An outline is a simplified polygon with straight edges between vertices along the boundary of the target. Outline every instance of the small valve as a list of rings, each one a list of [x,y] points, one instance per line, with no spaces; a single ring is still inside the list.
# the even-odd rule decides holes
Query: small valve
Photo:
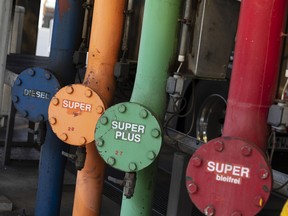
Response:
[[[117,179],[113,177],[109,176],[108,175],[108,180],[116,184],[123,186],[123,193],[125,197],[129,199],[130,198],[133,196],[136,182],[136,173],[134,172],[126,172],[123,180]]]
[[[174,76],[170,76],[167,81],[166,92],[172,96],[176,97],[180,97],[183,91],[184,85],[184,77],[182,75],[178,74],[174,74]]]
[[[75,165],[76,169],[80,171],[81,170],[83,169],[85,163],[86,157],[86,147],[84,146],[79,146],[81,147],[77,147],[75,154],[72,154],[62,151],[62,155],[74,161],[75,161]]]
[[[287,133],[288,121],[288,107],[286,103],[280,102],[276,104],[274,104],[272,105],[269,110],[268,119],[267,121],[272,127],[276,131],[282,133]]]

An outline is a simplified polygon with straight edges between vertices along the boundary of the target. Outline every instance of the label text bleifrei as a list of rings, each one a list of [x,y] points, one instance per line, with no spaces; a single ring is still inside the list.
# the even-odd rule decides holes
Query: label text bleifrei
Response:
[[[246,167],[239,165],[234,165],[212,161],[208,161],[207,166],[207,170],[216,174],[216,178],[215,176],[216,181],[226,182],[228,183],[237,184],[241,184],[241,180],[244,178],[250,178],[250,169],[247,167]]]
[[[114,121],[116,120],[112,121],[112,129],[116,131],[115,134],[115,139],[132,142],[136,142],[137,143],[141,142],[141,135],[145,133],[145,127],[144,125],[120,121]]]

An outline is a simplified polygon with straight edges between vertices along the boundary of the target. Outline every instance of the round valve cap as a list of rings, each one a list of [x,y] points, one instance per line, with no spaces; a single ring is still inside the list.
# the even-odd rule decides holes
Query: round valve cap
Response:
[[[38,122],[47,120],[48,116],[48,107],[51,99],[59,89],[60,87],[59,83],[55,76],[52,73],[45,69],[39,68],[28,68],[20,73],[14,83],[12,90],[12,95],[13,103],[18,112],[28,119],[29,121]]]
[[[127,102],[115,105],[106,110],[105,112],[97,123],[95,136],[96,146],[100,154],[107,163],[117,169],[127,172],[132,172],[141,170],[151,164],[155,159],[159,153],[162,141],[162,131],[159,123],[155,116],[145,107],[135,103]],[[114,160],[113,164],[110,163],[112,157]]]
[[[269,197],[272,189],[272,176],[270,167],[263,152],[256,146],[243,140],[229,137],[222,137],[210,141],[206,144],[202,145],[193,155],[190,160],[186,172],[186,185],[190,198],[200,211],[207,214],[207,207],[213,206],[214,215],[218,216],[227,215],[232,215],[241,212],[241,215],[256,215],[263,208]],[[192,190],[190,185],[197,185],[197,190]],[[249,148],[249,154],[246,153]]]
[[[77,146],[81,146],[89,143],[94,141],[94,135],[96,124],[100,116],[105,110],[105,106],[103,102],[99,96],[90,88],[81,84],[73,84],[62,88],[58,91],[52,99],[48,109],[49,121],[52,129],[56,135],[65,142],[69,144]],[[63,134],[67,135],[66,136],[64,141],[63,139]]]

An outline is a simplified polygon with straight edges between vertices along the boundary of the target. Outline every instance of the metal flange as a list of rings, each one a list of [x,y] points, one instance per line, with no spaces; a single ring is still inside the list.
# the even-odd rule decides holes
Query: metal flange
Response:
[[[256,215],[264,206],[268,200],[272,189],[272,173],[268,162],[264,154],[257,146],[240,139],[228,137],[221,137],[213,140],[203,145],[194,153],[189,162],[186,173],[186,186],[190,197],[193,203],[206,215],[214,215],[218,216],[227,215]]]
[[[97,121],[101,115],[105,110],[105,105],[101,98],[90,88],[81,84],[73,84],[62,88],[58,91],[52,99],[50,103],[48,112],[49,118],[49,122],[53,131],[60,139],[66,143],[77,146],[81,146],[89,143],[94,141],[94,133]]]
[[[139,171],[148,166],[155,160],[160,150],[162,142],[162,130],[158,121],[153,113],[149,111],[146,107],[135,103],[128,102],[115,105],[106,110],[97,123],[95,137],[97,149],[104,160],[111,166],[122,171],[129,172]]]
[[[55,93],[59,90],[60,86],[58,81],[54,75],[49,71],[45,69],[41,68],[28,68],[20,73],[16,79],[12,88],[12,97],[13,103],[18,112],[31,121],[36,122],[43,121],[47,120],[48,116],[48,107],[51,99]]]

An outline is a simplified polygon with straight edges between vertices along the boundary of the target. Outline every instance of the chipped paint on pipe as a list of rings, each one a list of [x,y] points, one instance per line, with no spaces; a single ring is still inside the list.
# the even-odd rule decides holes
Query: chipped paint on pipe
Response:
[[[89,49],[88,64],[83,84],[93,89],[102,99],[107,109],[107,106],[111,105],[115,89],[114,70],[114,66],[118,58],[118,53],[120,49],[124,16],[125,0],[95,0],[94,3],[92,26]],[[87,154],[84,168],[80,171],[78,171],[77,176],[73,212],[73,216],[91,216],[100,215],[101,200],[103,187],[105,163],[96,149],[95,142],[87,144],[86,148]]]

